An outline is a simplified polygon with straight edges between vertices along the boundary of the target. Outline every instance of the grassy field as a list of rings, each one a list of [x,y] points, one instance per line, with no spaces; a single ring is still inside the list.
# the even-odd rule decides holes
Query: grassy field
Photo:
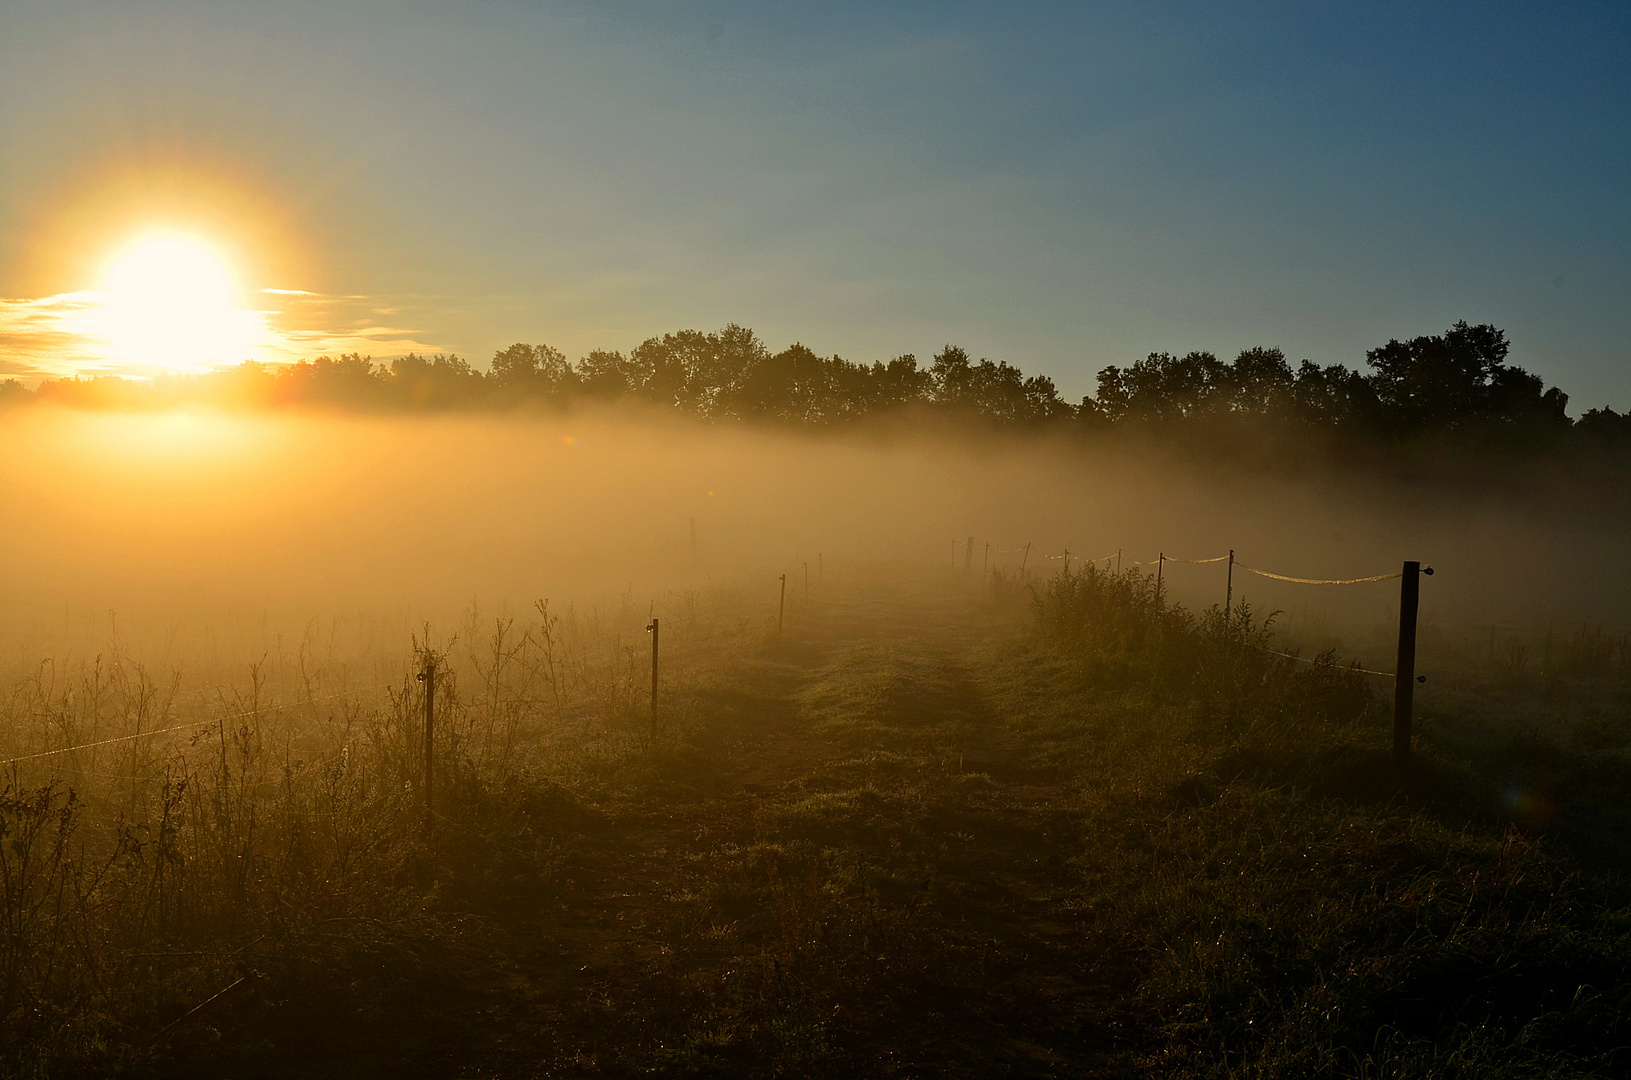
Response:
[[[5,756],[197,720],[198,728],[14,765],[4,800],[4,1069],[7,1075],[388,1076],[1617,1076],[1631,1070],[1630,711],[1624,644],[1583,630],[1545,658],[1514,664],[1516,644],[1466,651],[1425,700],[1420,752],[1402,772],[1388,757],[1391,717],[1380,686],[1330,656],[1295,663],[1252,611],[1188,613],[1159,602],[1146,578],[1088,573],[1032,583],[848,568],[793,599],[783,635],[762,600],[723,589],[663,605],[664,705],[655,734],[645,704],[644,610],[593,618],[543,609],[509,622],[474,617],[441,651],[439,815],[426,831],[417,787],[420,693],[409,655],[322,665],[304,653],[255,678],[295,689],[274,702],[258,681],[212,708],[239,714],[213,727],[131,664],[13,688]],[[347,692],[365,672],[394,674],[391,690]]]

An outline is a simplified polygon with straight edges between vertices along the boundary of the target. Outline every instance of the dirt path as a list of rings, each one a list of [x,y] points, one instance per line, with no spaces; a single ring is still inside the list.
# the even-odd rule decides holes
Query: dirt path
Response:
[[[370,1023],[328,1026],[307,1014],[281,1034],[305,1047],[297,1063],[274,1052],[261,1075],[592,1076],[646,1073],[756,1075],[774,1060],[805,1060],[811,1074],[1064,1075],[1062,1063],[1089,1053],[1097,1035],[1082,1010],[1080,915],[1070,906],[1072,822],[1069,791],[1001,714],[983,670],[991,647],[964,610],[911,611],[873,602],[826,611],[771,648],[741,658],[689,691],[685,724],[653,747],[644,768],[590,803],[564,796],[537,815],[552,835],[539,858],[495,846],[494,888],[447,892],[443,917],[462,909],[457,945],[405,980]]]

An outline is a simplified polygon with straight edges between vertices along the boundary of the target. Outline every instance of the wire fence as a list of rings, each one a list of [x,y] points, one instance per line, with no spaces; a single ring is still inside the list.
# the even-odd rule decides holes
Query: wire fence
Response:
[[[382,691],[392,684],[380,684],[273,705],[257,706],[222,716],[101,739],[0,759],[1,768],[87,750],[170,734],[203,729],[237,719]],[[1228,562],[1231,574],[1237,568],[1262,578],[1293,584],[1346,586],[1400,579],[1405,574],[1397,572],[1348,578],[1312,578],[1279,573],[1245,565],[1231,551],[1224,555],[1202,558],[1182,558],[1159,553],[1156,560],[1127,560],[1129,566],[1136,568],[1174,564],[1203,566]],[[992,554],[1032,556],[1034,543],[1027,543],[1022,546],[1002,547],[989,544],[985,545],[985,560]],[[1079,564],[1122,563],[1123,551],[1093,558],[1074,556]],[[1041,559],[1061,562],[1068,573],[1073,554],[1068,548],[1057,554],[1035,553]],[[1356,672],[1395,679],[1394,673],[1352,667]],[[974,538],[968,537],[965,548],[965,568],[972,555]],[[1278,652],[1274,654],[1291,660],[1312,663],[1308,658]],[[514,700],[503,704],[533,704],[529,701]],[[954,555],[959,541],[953,541]]]
[[[1266,579],[1296,584],[1319,585],[1353,585],[1400,579],[1404,573],[1396,572],[1349,578],[1310,578],[1279,573],[1248,566],[1241,562],[1231,552],[1219,556],[1203,558],[1184,558],[1162,554],[1153,560],[1126,560],[1130,567],[1160,566],[1169,564],[1206,565],[1229,563],[1232,569],[1238,569]],[[1045,560],[1098,564],[1121,559],[1124,555],[1120,551],[1095,558],[1084,558],[1066,549],[1062,553],[1040,555]],[[994,553],[1015,553],[1030,550],[1031,544],[1021,548],[989,548]]]
[[[1415,574],[1433,574],[1432,567],[1421,569],[1419,563],[1406,563],[1403,571],[1345,578],[1314,578],[1275,572],[1245,565],[1237,559],[1233,549],[1222,555],[1202,558],[1181,558],[1160,552],[1154,560],[1128,560],[1128,565],[1140,571],[1146,567],[1156,567],[1155,586],[1158,594],[1162,587],[1162,572],[1168,564],[1203,566],[1227,563],[1229,571],[1226,586],[1225,611],[1233,610],[1233,573],[1237,568],[1261,578],[1292,584],[1322,586],[1351,586],[1409,578],[1405,583],[1406,596],[1401,596],[1401,671],[1405,672],[1404,681],[1425,681],[1425,676],[1414,676]],[[1401,673],[1381,671],[1362,667],[1355,663],[1341,669],[1401,682]],[[1123,551],[1093,559],[1076,558],[1079,563],[1107,563],[1114,560],[1119,571]],[[1045,554],[1044,559],[1062,562],[1065,573],[1069,572],[1072,554],[1068,548],[1057,554]],[[1297,662],[1319,664],[1316,660],[1290,653],[1264,648],[1267,653]],[[1408,695],[1400,692],[1401,715],[1409,716]],[[991,548],[998,551],[1019,550]]]
[[[260,706],[214,718],[77,744],[0,760],[0,768],[39,759],[176,732],[196,730],[225,723],[230,720],[293,708],[385,689],[386,683],[333,694],[274,705]]]

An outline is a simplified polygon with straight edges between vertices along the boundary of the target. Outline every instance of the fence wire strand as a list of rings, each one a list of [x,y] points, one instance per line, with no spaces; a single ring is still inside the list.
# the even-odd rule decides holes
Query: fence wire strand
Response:
[[[271,712],[351,696],[365,692],[385,688],[386,684],[374,687],[366,687],[325,696],[246,710],[220,717],[90,742],[62,748],[28,754],[0,760],[0,767],[107,745],[115,744],[158,735],[201,728],[264,712]]]
[[[1379,671],[1356,666],[1332,664],[1328,665],[1333,671],[1350,671],[1392,679],[1397,679],[1396,673]],[[1310,664],[1316,666],[1320,666],[1316,659],[1264,648],[1265,652],[1288,659]]]

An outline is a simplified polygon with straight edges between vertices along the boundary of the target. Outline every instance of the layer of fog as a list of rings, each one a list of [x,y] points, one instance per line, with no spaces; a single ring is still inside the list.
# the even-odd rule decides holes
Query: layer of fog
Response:
[[[1600,623],[1622,631],[1630,595],[1621,539],[1610,532],[1475,494],[1428,496],[1350,477],[1299,480],[1044,440],[910,435],[825,437],[614,416],[404,419],[194,414],[129,415],[31,410],[1,418],[0,642],[13,661],[91,649],[113,631],[174,663],[202,642],[243,659],[316,621],[352,620],[358,634],[400,634],[427,621],[446,625],[471,608],[524,611],[545,596],[558,605],[662,607],[680,593],[713,582],[762,583],[772,610],[776,575],[885,563],[945,574],[947,588],[968,588],[984,566],[1052,572],[1071,558],[1201,559],[1235,549],[1241,565],[1302,577],[1352,577],[1391,572],[1413,557],[1438,571],[1423,587],[1424,618],[1447,627]],[[1336,588],[1279,584],[1236,569],[1234,592],[1262,610],[1284,609],[1288,628],[1375,637],[1396,617],[1397,582]],[[1222,601],[1225,568],[1172,563],[1164,574],[1173,595],[1194,607]]]

